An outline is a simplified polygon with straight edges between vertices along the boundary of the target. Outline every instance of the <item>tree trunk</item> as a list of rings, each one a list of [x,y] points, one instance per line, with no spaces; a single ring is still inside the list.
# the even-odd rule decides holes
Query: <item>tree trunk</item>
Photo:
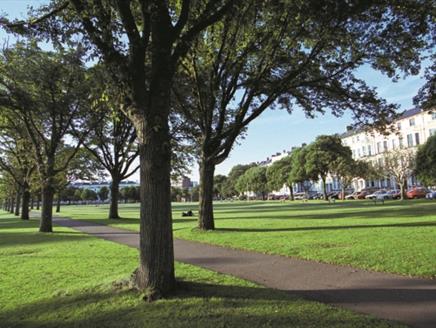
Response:
[[[13,214],[15,210],[15,201],[16,197],[15,194],[12,198],[11,196],[11,201],[9,211],[12,215]]]
[[[23,189],[22,202],[21,219],[24,220],[29,220],[29,208],[30,196],[30,192],[28,186],[25,186]]]
[[[160,35],[156,37],[151,76],[150,96],[149,103],[140,98],[143,93],[144,85],[138,84],[137,89],[138,101],[144,101],[141,106],[144,113],[143,120],[138,120],[134,122],[138,134],[140,154],[140,193],[141,198],[140,221],[140,264],[133,276],[134,282],[137,288],[146,291],[148,301],[153,301],[175,288],[174,257],[171,204],[171,185],[170,181],[171,167],[171,140],[169,128],[170,94],[171,87],[170,68],[170,41],[166,46],[159,43],[160,37],[171,37],[170,34],[164,36]],[[162,28],[156,25],[155,29],[158,34],[162,32]]]
[[[404,200],[407,199],[406,191],[407,189],[407,179],[402,179],[404,180],[399,183],[400,191],[400,200]]]
[[[324,200],[328,201],[326,186],[326,178],[324,177],[320,178],[322,179],[322,184],[323,190]]]
[[[30,201],[30,209],[33,210],[34,208],[34,197],[32,194]]]
[[[56,213],[60,213],[61,207],[61,201],[60,194],[58,191],[57,196],[56,211]]]
[[[293,201],[294,201],[294,197],[293,188],[291,184],[289,187],[288,185],[288,187],[290,191],[290,200]]]
[[[202,160],[200,164],[200,179],[199,202],[199,220],[198,225],[200,230],[215,230],[213,211],[213,195],[214,181],[213,183],[214,176],[215,166],[212,164]]]
[[[40,210],[41,193],[39,192],[38,191],[37,202],[36,209],[39,210]]]
[[[19,190],[16,195],[15,209],[14,214],[16,216],[20,216],[21,197],[21,190]]]
[[[117,175],[112,175],[111,194],[110,206],[109,213],[109,219],[119,219],[118,203],[119,201],[119,187],[120,181]]]
[[[39,230],[41,232],[53,232],[52,222],[53,202],[54,194],[54,190],[50,182],[49,182],[43,186],[42,191],[42,201],[41,218]]]

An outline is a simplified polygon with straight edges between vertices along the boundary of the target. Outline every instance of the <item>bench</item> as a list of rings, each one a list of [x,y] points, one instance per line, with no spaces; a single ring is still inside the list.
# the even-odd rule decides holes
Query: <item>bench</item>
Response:
[[[373,198],[374,205],[376,205],[378,203],[384,204],[385,200],[385,197],[380,195],[381,196],[375,196],[377,197]]]

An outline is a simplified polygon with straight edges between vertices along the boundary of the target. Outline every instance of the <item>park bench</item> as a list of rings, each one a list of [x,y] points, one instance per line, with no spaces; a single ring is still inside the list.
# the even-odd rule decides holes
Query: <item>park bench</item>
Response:
[[[374,205],[376,205],[378,203],[384,204],[385,200],[385,197],[382,195],[378,195],[374,198],[373,199]]]

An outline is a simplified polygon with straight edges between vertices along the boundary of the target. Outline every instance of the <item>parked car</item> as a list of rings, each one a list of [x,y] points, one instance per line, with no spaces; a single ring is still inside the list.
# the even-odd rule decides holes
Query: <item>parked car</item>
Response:
[[[386,190],[382,189],[380,190],[373,192],[375,193],[367,194],[365,197],[365,199],[387,199],[391,198],[391,195],[388,194]]]
[[[300,193],[294,193],[294,199],[297,200],[301,200],[306,198],[306,193],[302,192],[298,192]]]
[[[330,192],[327,195],[328,199],[339,199],[340,195],[340,192],[334,191]]]
[[[389,197],[392,199],[398,199],[402,196],[401,195],[399,190],[391,190],[386,193],[391,196]]]
[[[350,194],[345,196],[345,199],[348,200],[352,200],[357,199],[357,197],[360,193],[361,192],[357,191],[355,192],[354,192]]]
[[[436,199],[436,190],[431,190],[426,194],[426,198],[429,199]]]
[[[355,197],[356,201],[358,199],[365,199],[365,197],[369,194],[371,194],[367,191],[363,190],[359,192]]]
[[[410,189],[406,192],[407,198],[412,199],[425,198],[428,191],[426,188],[422,187],[414,187]]]

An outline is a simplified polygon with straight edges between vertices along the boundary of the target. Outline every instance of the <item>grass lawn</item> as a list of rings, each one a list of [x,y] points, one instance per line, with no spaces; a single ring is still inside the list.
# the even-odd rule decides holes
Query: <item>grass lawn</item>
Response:
[[[388,201],[383,205],[375,205],[370,201],[341,201],[331,204],[321,201],[303,202],[219,202],[215,204],[216,231],[202,232],[196,229],[197,218],[181,217],[181,212],[191,209],[197,214],[196,204],[173,204],[174,231],[175,237],[226,246],[338,264],[347,265],[366,269],[396,273],[413,276],[436,277],[436,202],[425,200],[414,200],[410,201]],[[77,219],[83,219],[133,230],[139,230],[139,204],[129,204],[120,206],[120,213],[123,219],[117,220],[106,220],[108,206],[64,206],[60,214]]]
[[[181,327],[351,327],[401,327],[399,325],[317,303],[294,298],[283,292],[266,289],[245,281],[192,266],[177,264],[176,273],[181,282],[178,291],[168,298],[151,303],[145,303],[137,292],[118,287],[114,282],[127,277],[135,268],[137,261],[137,250],[82,234],[66,228],[57,227],[54,234],[43,234],[36,232],[37,222],[24,222],[0,212],[0,327]]]

